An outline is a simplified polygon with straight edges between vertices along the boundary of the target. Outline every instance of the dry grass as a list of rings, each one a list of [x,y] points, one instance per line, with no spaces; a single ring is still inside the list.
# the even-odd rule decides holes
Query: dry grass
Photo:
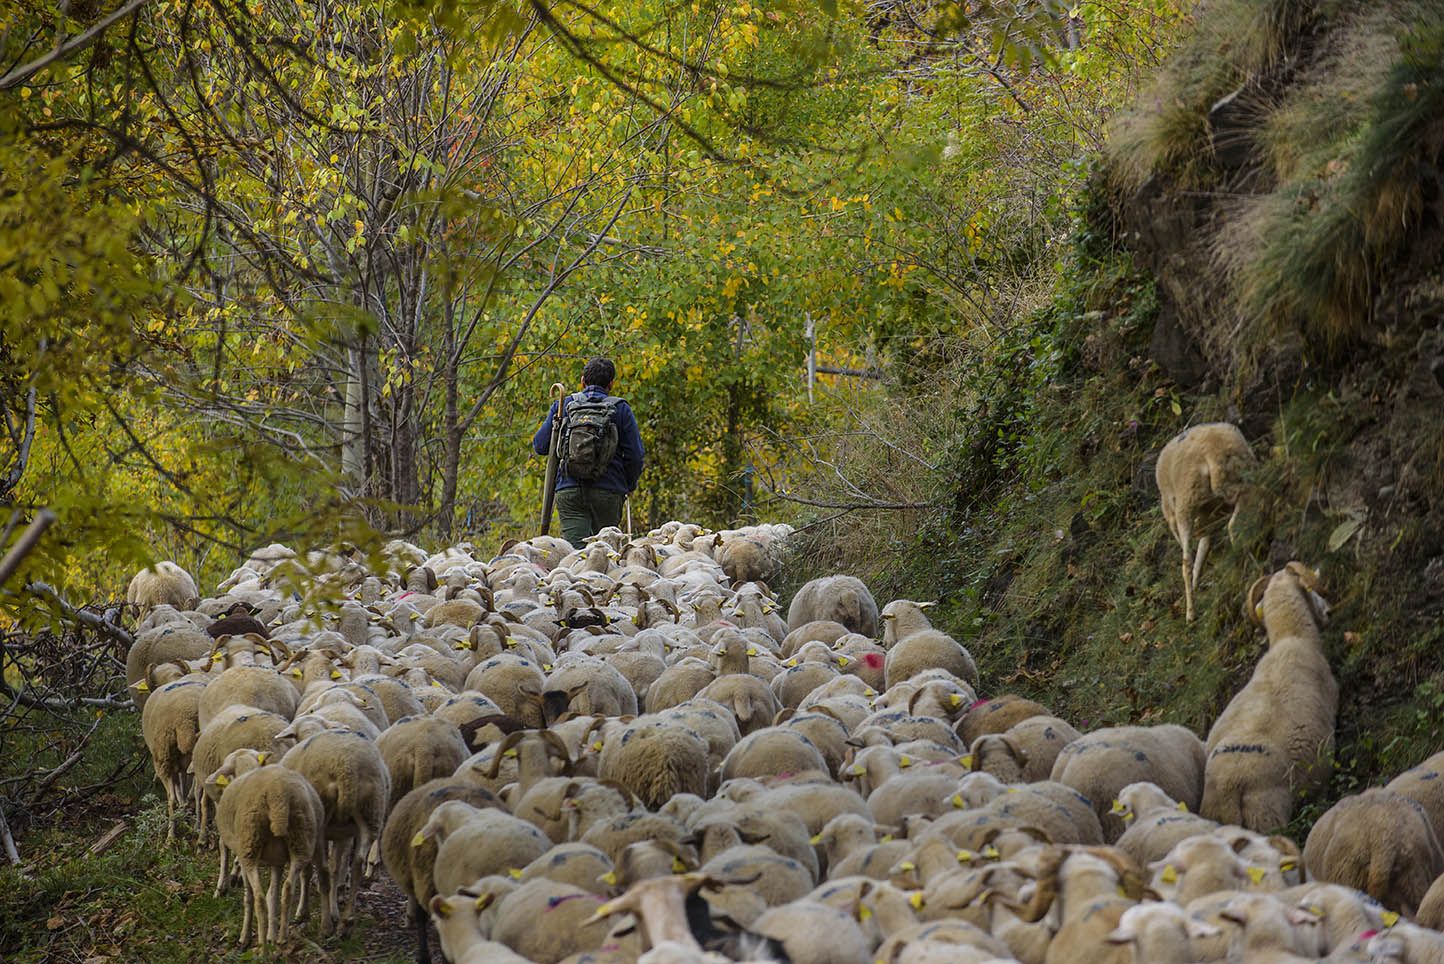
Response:
[[[1298,330],[1333,349],[1361,336],[1369,326],[1371,304],[1387,265],[1403,252],[1422,215],[1426,196],[1444,148],[1444,21],[1411,8],[1374,12],[1341,29],[1332,39],[1331,53],[1261,128],[1263,145],[1281,181],[1273,191],[1244,199],[1232,208],[1213,244],[1215,263],[1231,281],[1241,319],[1239,327],[1246,354],[1283,331]]]
[[[1161,70],[1152,87],[1133,110],[1120,114],[1112,129],[1107,151],[1114,178],[1127,189],[1135,189],[1155,173],[1168,171],[1184,183],[1202,182],[1212,161],[1209,110],[1220,98],[1282,65],[1316,15],[1315,4],[1298,0],[1214,0],[1201,4],[1195,15],[1195,32]]]

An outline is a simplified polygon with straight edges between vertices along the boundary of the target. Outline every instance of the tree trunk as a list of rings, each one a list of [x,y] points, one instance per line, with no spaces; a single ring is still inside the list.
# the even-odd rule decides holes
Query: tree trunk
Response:
[[[365,377],[363,370],[366,360],[363,351],[358,347],[346,351],[347,367],[340,445],[341,451],[341,466],[343,474],[359,495],[365,492],[367,479],[365,443],[367,410],[364,388]]]
[[[442,474],[442,491],[436,518],[436,532],[445,541],[453,540],[455,533],[456,498],[463,434],[459,427],[458,388],[459,371],[449,365],[444,375],[444,420],[443,424],[444,446]]]

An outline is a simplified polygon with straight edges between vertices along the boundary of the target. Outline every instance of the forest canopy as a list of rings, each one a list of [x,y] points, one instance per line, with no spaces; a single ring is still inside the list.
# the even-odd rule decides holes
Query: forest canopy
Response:
[[[677,517],[725,525],[748,515],[801,519],[862,507],[931,505],[925,470],[947,455],[945,433],[910,435],[882,415],[881,401],[924,388],[945,395],[960,366],[1045,299],[1076,223],[1076,202],[1113,110],[1127,101],[1186,21],[1188,4],[1166,0],[1060,3],[797,0],[782,3],[330,2],[194,0],[19,1],[0,14],[0,493],[17,524],[48,507],[59,521],[29,564],[32,574],[83,598],[110,595],[140,563],[173,557],[206,578],[228,570],[238,552],[276,540],[314,545],[381,532],[490,542],[535,529],[543,473],[526,449],[554,381],[575,387],[584,358],[604,352],[619,362],[617,389],[638,411],[650,461],[633,505],[640,525]]]

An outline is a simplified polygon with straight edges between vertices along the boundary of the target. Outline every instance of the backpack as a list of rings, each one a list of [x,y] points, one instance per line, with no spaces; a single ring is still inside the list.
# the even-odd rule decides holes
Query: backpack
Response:
[[[580,482],[594,481],[602,476],[617,453],[618,447],[618,432],[613,416],[621,399],[609,396],[594,401],[581,392],[567,398],[561,429],[562,433],[558,449],[560,456],[560,469],[567,476]]]

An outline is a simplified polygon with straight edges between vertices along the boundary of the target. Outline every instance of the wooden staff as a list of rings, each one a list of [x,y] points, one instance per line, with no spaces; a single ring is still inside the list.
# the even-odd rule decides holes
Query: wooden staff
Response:
[[[561,383],[555,383],[551,386],[550,394],[557,402],[557,409],[552,421],[551,432],[546,467],[543,504],[540,531],[542,535],[548,535],[553,509],[559,465],[558,447],[564,416],[565,402],[567,395],[565,386]]]

